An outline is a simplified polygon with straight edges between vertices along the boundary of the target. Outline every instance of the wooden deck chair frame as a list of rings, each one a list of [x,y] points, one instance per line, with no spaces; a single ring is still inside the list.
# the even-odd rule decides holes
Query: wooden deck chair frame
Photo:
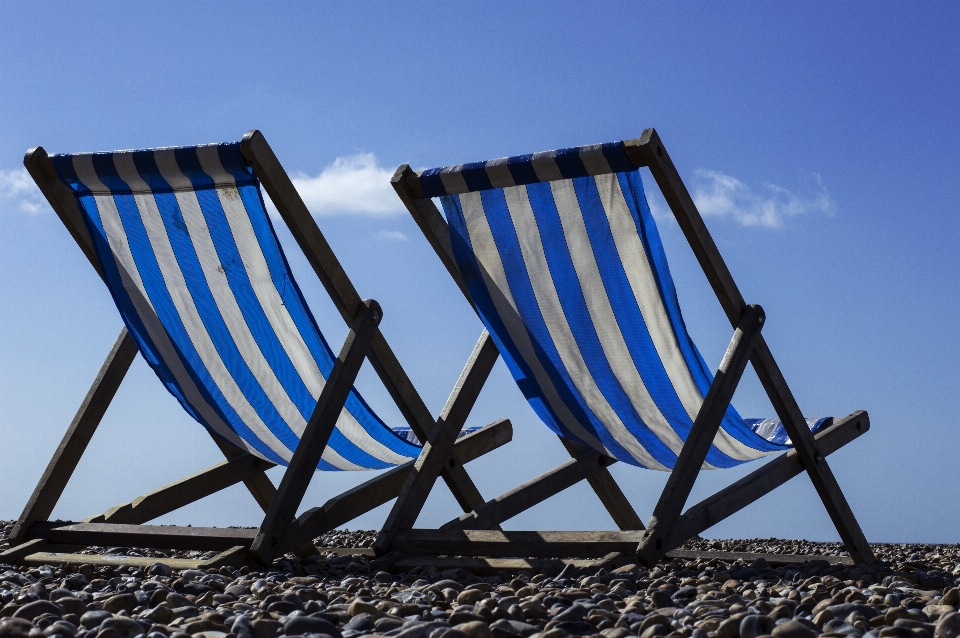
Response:
[[[124,327],[16,524],[10,538],[11,548],[0,555],[0,562],[37,563],[119,561],[69,553],[88,545],[185,549],[220,552],[207,561],[163,560],[174,568],[209,567],[246,562],[250,557],[263,565],[397,496],[416,463],[410,460],[296,517],[302,499],[364,358],[368,358],[417,438],[430,450],[439,432],[452,433],[456,444],[447,447],[441,475],[465,512],[480,506],[485,501],[462,465],[508,442],[513,437],[510,421],[502,420],[455,440],[499,354],[484,331],[438,419],[434,419],[378,328],[382,313],[376,301],[361,299],[263,135],[255,129],[244,135],[240,150],[286,223],[350,330],[278,489],[263,472],[275,466],[211,434],[227,460],[79,523],[49,522],[49,517],[139,349]],[[148,521],[242,481],[266,514],[258,530],[142,525]],[[58,179],[52,161],[41,146],[27,151],[24,164],[93,267],[103,276],[73,193]],[[130,557],[124,563],[149,565],[157,559]]]
[[[491,557],[490,565],[506,565],[502,557],[565,557],[594,558],[624,555],[650,566],[666,555],[690,555],[672,550],[801,473],[806,471],[853,561],[870,563],[875,558],[826,460],[826,456],[870,429],[868,415],[860,410],[813,435],[807,427],[800,410],[761,333],[764,314],[760,307],[746,304],[688,192],[654,129],[646,129],[638,139],[623,142],[623,149],[634,166],[649,168],[702,268],[734,330],[733,338],[646,529],[605,467],[616,460],[563,441],[573,459],[433,531],[411,529],[433,475],[426,473],[411,475],[375,545],[385,564],[410,565],[423,562],[428,555]],[[747,363],[751,363],[795,447],[742,479],[683,512],[683,508]],[[491,528],[570,486],[587,477],[621,532],[498,532]],[[431,199],[423,196],[418,174],[402,164],[392,178],[393,187],[468,300],[472,298],[453,258],[447,224]],[[781,564],[822,557],[768,556]],[[440,461],[423,458],[432,452],[425,449],[417,463],[425,468]]]

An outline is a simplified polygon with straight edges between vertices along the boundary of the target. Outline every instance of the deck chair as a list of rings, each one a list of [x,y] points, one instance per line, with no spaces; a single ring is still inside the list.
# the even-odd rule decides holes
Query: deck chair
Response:
[[[438,431],[451,432],[454,443],[442,469],[445,481],[466,512],[485,502],[462,465],[511,439],[512,430],[505,420],[464,435],[463,424],[498,354],[484,332],[438,420],[433,418],[379,330],[382,312],[375,300],[362,301],[262,134],[253,130],[237,143],[105,153],[50,156],[40,147],[28,151],[24,164],[109,289],[126,324],[12,532],[11,547],[0,560],[91,562],[96,557],[71,555],[79,545],[121,546],[220,552],[203,566],[242,562],[249,556],[263,565],[397,496],[422,449],[433,446]],[[49,522],[51,512],[138,351],[187,412],[207,429],[228,460],[80,523]],[[350,329],[338,356],[323,337],[289,268],[262,200],[261,182]],[[266,514],[258,530],[142,525],[147,522],[242,480]],[[386,472],[297,518],[296,514],[314,470],[379,470]],[[352,386],[364,358],[369,359],[406,420],[406,427],[388,428]],[[276,465],[288,466],[277,489],[263,471]]]
[[[765,315],[759,306],[746,304],[656,132],[648,128],[639,139],[452,166],[416,173],[404,164],[393,176],[394,188],[482,321],[524,395],[540,418],[564,443],[574,459],[434,530],[411,529],[420,498],[403,492],[374,546],[384,556],[543,557],[600,557],[624,554],[649,566],[688,540],[802,472],[807,472],[854,562],[873,561],[873,554],[824,457],[869,429],[868,415],[860,410],[843,419],[804,419],[761,333]],[[676,218],[735,332],[717,372],[712,374],[686,330],[660,239],[643,191],[639,168],[648,167]],[[586,477],[621,530],[617,532],[499,532],[491,528]],[[672,472],[645,529],[605,468],[615,462]],[[682,512],[699,470],[730,467],[777,452],[781,455],[724,490]],[[747,362],[752,363],[779,419],[746,420],[729,403]],[[428,483],[432,476],[420,475],[407,480]],[[441,198],[445,220],[431,198]]]

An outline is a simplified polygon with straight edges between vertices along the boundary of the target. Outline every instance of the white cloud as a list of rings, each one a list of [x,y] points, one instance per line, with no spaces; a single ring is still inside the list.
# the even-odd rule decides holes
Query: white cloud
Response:
[[[0,205],[7,203],[13,204],[17,210],[31,214],[35,214],[43,210],[43,199],[41,193],[26,169],[20,168],[9,170],[0,170]]]
[[[314,177],[300,172],[291,176],[292,181],[308,208],[314,216],[336,215],[340,214],[382,217],[394,215],[403,211],[403,205],[390,184],[393,171],[380,166],[374,154],[368,153],[338,158]]]
[[[702,216],[729,217],[744,226],[758,226],[770,228],[782,228],[788,219],[804,214],[815,212],[832,215],[836,205],[823,185],[819,174],[813,175],[818,187],[817,193],[808,198],[803,198],[784,188],[771,184],[764,185],[763,192],[759,194],[737,179],[718,171],[699,169],[695,172],[696,179],[692,196]]]
[[[376,239],[384,241],[391,241],[410,242],[409,238],[402,231],[394,231],[380,230],[375,236]]]

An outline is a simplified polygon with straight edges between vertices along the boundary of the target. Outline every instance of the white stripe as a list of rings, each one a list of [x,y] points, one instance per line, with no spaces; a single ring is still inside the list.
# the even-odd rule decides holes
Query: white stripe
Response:
[[[486,287],[501,319],[521,356],[531,371],[547,403],[562,425],[575,436],[597,450],[613,456],[594,435],[579,422],[559,395],[557,390],[536,354],[528,332],[523,324],[509,286],[500,256],[489,226],[479,193],[468,193],[459,196],[471,243]]]
[[[249,280],[257,298],[282,346],[314,399],[318,400],[325,382],[317,364],[297,328],[272,280],[267,263],[243,202],[234,184],[216,190]],[[399,454],[371,436],[348,410],[343,409],[335,426],[350,441],[366,453],[383,462],[395,465],[399,465],[409,461],[409,457]],[[201,163],[206,173],[208,164],[213,172],[220,166],[218,155],[200,155]],[[212,245],[208,250],[215,255]]]
[[[504,157],[488,161],[485,165],[485,170],[493,188],[505,188],[515,186],[515,182],[508,166],[508,162],[509,158]]]
[[[186,399],[216,433],[232,443],[264,459],[261,453],[241,438],[222,420],[213,407],[208,404],[185,368],[165,329],[162,325],[148,296],[129,247],[116,205],[112,195],[96,195],[94,198],[104,231],[107,235],[111,253],[121,278],[122,284],[159,355],[176,380]],[[74,170],[87,188],[107,190],[96,174],[90,154],[73,157]]]
[[[463,165],[448,167],[443,168],[439,174],[441,180],[448,195],[458,194],[468,192],[469,190],[461,172]]]
[[[653,469],[669,469],[656,460],[629,432],[616,412],[596,384],[584,360],[565,315],[547,263],[538,226],[535,219],[525,185],[503,190],[516,232],[530,282],[546,326],[555,347],[569,376],[589,408],[603,424],[607,430],[626,450],[633,458],[646,467]]]
[[[598,175],[612,172],[608,161],[602,151],[602,145],[598,144],[588,146],[580,147],[578,154],[581,161],[584,165],[589,175]]]
[[[703,402],[703,398],[693,379],[679,346],[662,299],[638,229],[620,188],[619,182],[615,173],[595,176],[598,191],[619,256],[631,288],[655,347],[672,385],[690,419],[694,422]],[[737,460],[750,460],[769,453],[762,453],[740,442],[721,429],[713,443],[720,451]]]
[[[274,434],[264,422],[245,396],[222,359],[205,327],[184,279],[171,246],[154,197],[148,194],[136,194],[134,197],[153,252],[164,280],[166,288],[196,351],[211,377],[227,401],[256,436],[275,453],[289,461],[293,454]]]
[[[538,178],[542,182],[546,182],[564,179],[555,159],[556,151],[546,151],[533,154],[531,164]]]
[[[650,431],[678,456],[684,443],[657,406],[645,385],[622,334],[602,280],[574,187],[570,180],[561,180],[550,183],[568,249],[590,317],[607,361],[622,390]],[[636,439],[629,431],[624,431],[628,440],[623,440],[612,432],[627,450]]]

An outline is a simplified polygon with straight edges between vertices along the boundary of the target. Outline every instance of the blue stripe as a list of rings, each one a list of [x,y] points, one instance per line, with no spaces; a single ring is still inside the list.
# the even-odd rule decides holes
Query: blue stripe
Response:
[[[424,197],[438,197],[446,195],[446,190],[439,175],[442,168],[438,168],[428,170],[423,172],[419,179],[420,184]]]
[[[535,183],[540,181],[532,165],[532,155],[528,154],[509,158],[507,164],[513,178],[515,185],[521,185]]]
[[[631,172],[636,171],[637,167],[628,159],[623,149],[623,142],[614,142],[602,144],[602,151],[612,171],[616,173]]]
[[[580,148],[571,148],[556,151],[555,160],[557,165],[564,178],[569,179],[587,176],[588,172],[580,157]]]
[[[461,174],[466,184],[470,191],[483,190],[493,188],[486,170],[486,162],[476,162],[462,166]]]

